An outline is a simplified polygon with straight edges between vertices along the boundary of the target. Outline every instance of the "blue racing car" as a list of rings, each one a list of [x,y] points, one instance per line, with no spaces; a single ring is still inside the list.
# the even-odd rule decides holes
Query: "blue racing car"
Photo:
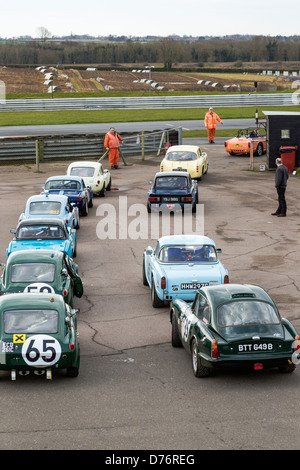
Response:
[[[75,204],[79,211],[81,215],[85,216],[88,215],[88,209],[93,206],[93,193],[92,189],[88,186],[86,186],[82,178],[77,176],[72,176],[67,175],[63,176],[52,176],[47,179],[43,189],[45,193],[66,195],[69,199],[70,202]]]
[[[160,211],[164,210],[169,211],[182,211],[189,206],[192,210],[192,212],[196,212],[196,205],[198,202],[198,186],[196,180],[192,180],[190,174],[185,171],[173,171],[171,172],[162,172],[156,173],[154,180],[150,182],[151,186],[150,190],[148,192],[147,205],[147,209],[149,213],[155,208]]]
[[[9,244],[6,251],[7,258],[13,252],[21,250],[34,249],[45,249],[61,251],[68,255],[71,258],[76,256],[76,230],[69,227],[60,219],[27,219],[20,222],[19,223],[16,229],[11,229],[11,233],[15,234],[14,238]]]
[[[176,299],[181,299],[187,301],[193,301],[196,293],[203,286],[222,284],[229,282],[228,271],[218,259],[217,253],[222,251],[216,248],[214,241],[207,237],[195,235],[171,235],[160,238],[157,242],[156,247],[148,246],[145,250],[143,256],[143,284],[150,287],[152,304],[153,308],[162,307],[165,301],[173,301]]]

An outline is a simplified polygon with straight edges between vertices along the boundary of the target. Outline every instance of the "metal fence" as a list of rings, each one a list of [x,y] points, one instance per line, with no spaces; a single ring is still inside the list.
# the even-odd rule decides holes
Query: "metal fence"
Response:
[[[85,134],[87,135],[44,136],[22,137],[10,137],[0,138],[0,162],[6,163],[10,161],[34,161],[38,162],[42,161],[60,159],[88,159],[97,160],[101,158],[105,152],[104,145],[104,134]],[[143,159],[147,153],[156,154],[158,155],[164,152],[166,143],[173,145],[182,143],[182,132],[181,128],[152,132],[142,132],[138,134],[122,134],[124,143],[121,147],[122,155],[129,158],[134,156]]]
[[[193,108],[205,108],[209,106],[222,107],[268,106],[292,106],[300,103],[295,98],[294,93],[273,93],[259,94],[255,93],[245,94],[238,94],[237,94],[177,96],[128,97],[73,98],[23,99],[0,101],[0,111],[43,111],[66,110],[96,110],[119,109],[148,109]]]

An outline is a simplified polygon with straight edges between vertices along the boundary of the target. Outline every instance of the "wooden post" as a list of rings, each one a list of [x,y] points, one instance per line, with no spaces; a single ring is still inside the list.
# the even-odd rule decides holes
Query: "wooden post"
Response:
[[[144,132],[142,129],[141,136],[141,144],[142,156],[142,160],[144,160]]]
[[[250,141],[250,167],[253,171],[254,166],[253,151],[253,141]]]

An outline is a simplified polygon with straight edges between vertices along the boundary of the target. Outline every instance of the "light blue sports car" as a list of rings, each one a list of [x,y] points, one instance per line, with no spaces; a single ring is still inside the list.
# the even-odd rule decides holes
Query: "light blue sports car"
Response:
[[[79,211],[75,204],[71,204],[67,196],[63,195],[49,194],[41,194],[32,196],[27,200],[24,212],[19,216],[19,221],[27,219],[38,218],[57,218],[61,219],[71,228],[79,229]]]
[[[18,223],[17,229],[11,229],[11,233],[15,234],[15,236],[8,246],[6,252],[7,258],[12,252],[29,249],[46,249],[60,251],[65,253],[71,258],[76,256],[76,230],[69,227],[60,219],[26,219]]]
[[[148,285],[151,289],[151,294],[152,306],[155,308],[164,306],[164,301],[171,301],[175,299],[182,299],[186,301],[193,301],[196,293],[202,286],[222,284],[229,282],[228,272],[218,258],[217,254],[222,251],[216,248],[214,241],[208,237],[195,235],[171,235],[163,237],[158,240],[155,248],[149,246],[144,250],[143,259],[143,285]]]

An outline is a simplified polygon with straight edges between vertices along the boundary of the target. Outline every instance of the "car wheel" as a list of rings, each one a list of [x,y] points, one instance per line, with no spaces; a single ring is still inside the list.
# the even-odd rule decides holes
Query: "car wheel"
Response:
[[[258,156],[262,156],[263,152],[263,147],[261,143],[259,143],[256,150],[255,154]]]
[[[82,210],[81,213],[82,216],[87,216],[88,214],[88,204],[86,201],[85,205]]]
[[[172,319],[172,330],[171,339],[171,343],[173,347],[182,347],[182,343],[180,337],[178,328],[178,324],[177,324],[175,315],[173,312]]]
[[[67,368],[67,376],[70,377],[77,377],[79,373],[79,369],[76,367],[71,367]]]
[[[147,203],[147,212],[150,213],[151,213],[151,207],[149,203]]]
[[[279,367],[279,371],[282,373],[290,373],[294,372],[295,368],[295,365],[293,364],[287,364],[289,365]]]
[[[145,261],[143,257],[143,263],[142,274],[143,284],[144,286],[148,286],[148,282],[145,272]]]
[[[112,184],[111,177],[108,186],[107,184],[106,191],[110,191],[111,189],[111,182]]]
[[[99,193],[100,198],[101,197],[105,197],[105,185],[103,185],[103,186],[100,192]]]
[[[93,207],[93,199],[91,198],[88,204],[88,207],[91,208]]]
[[[210,375],[210,369],[206,367],[201,365],[200,359],[198,354],[198,350],[197,343],[195,339],[193,339],[191,347],[192,360],[192,364],[194,375],[197,377],[206,377]]]
[[[152,306],[155,308],[159,308],[164,306],[164,301],[161,300],[157,295],[155,287],[153,278],[152,277],[151,295]]]

